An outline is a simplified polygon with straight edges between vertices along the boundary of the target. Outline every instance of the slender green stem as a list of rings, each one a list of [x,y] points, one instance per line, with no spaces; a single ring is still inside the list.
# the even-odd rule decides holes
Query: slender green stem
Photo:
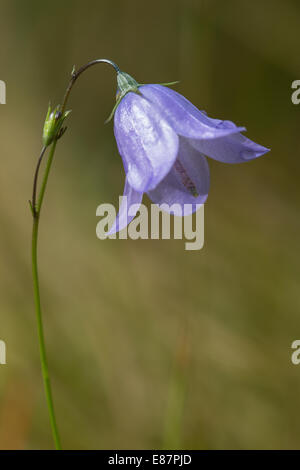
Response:
[[[37,165],[34,177],[33,189],[32,200],[31,204],[32,204],[33,213],[37,212],[36,211],[36,202],[37,184],[39,171],[42,160],[47,148],[46,146],[43,146]]]
[[[62,134],[58,134],[55,138],[52,144],[49,155],[40,189],[39,195],[37,198],[37,189],[39,172],[42,160],[47,148],[46,146],[43,147],[39,158],[37,164],[34,177],[32,201],[29,201],[33,218],[32,239],[32,264],[33,280],[36,314],[38,331],[40,355],[41,365],[45,391],[51,426],[55,447],[58,450],[62,449],[56,421],[47,359],[44,335],[42,319],[38,270],[38,259],[37,255],[38,235],[40,215],[46,188],[51,167],[57,143]],[[62,114],[64,113],[70,93],[78,77],[86,70],[92,66],[101,63],[107,63],[113,67],[118,74],[121,69],[113,62],[106,59],[97,59],[86,64],[77,71],[73,70],[70,81],[66,90],[60,110]]]
[[[57,143],[57,140],[55,140],[52,145],[51,148],[48,159],[44,175],[42,182],[37,204],[37,213],[40,214],[41,209],[45,192],[48,180],[48,178],[52,163]]]
[[[37,323],[39,342],[40,356],[42,372],[43,377],[48,409],[50,418],[51,427],[56,449],[60,451],[61,447],[60,440],[55,416],[50,379],[45,344],[43,328],[40,295],[38,271],[37,254],[38,233],[39,225],[39,212],[35,212],[33,218],[32,241],[32,265],[33,281]],[[55,145],[52,148],[52,159],[55,147]]]
[[[61,447],[60,440],[55,416],[49,372],[46,351],[43,327],[40,294],[38,271],[37,249],[38,241],[38,235],[40,215],[40,211],[45,191],[49,173],[56,145],[56,140],[52,145],[48,160],[46,169],[42,183],[41,190],[37,206],[33,214],[32,243],[32,265],[33,281],[37,323],[39,342],[40,356],[42,372],[46,397],[50,420],[53,437],[56,449],[60,451]]]
[[[50,380],[46,352],[43,328],[41,306],[40,302],[39,283],[37,263],[37,242],[38,238],[39,216],[35,216],[34,218],[32,234],[32,260],[33,280],[36,311],[36,315],[38,331],[41,365],[48,408],[51,426],[56,449],[60,451],[61,447],[60,440],[55,415]]]

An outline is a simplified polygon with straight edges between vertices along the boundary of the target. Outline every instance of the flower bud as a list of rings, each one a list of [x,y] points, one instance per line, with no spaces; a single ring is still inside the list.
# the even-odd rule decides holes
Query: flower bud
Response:
[[[43,132],[43,145],[47,147],[58,137],[63,123],[66,118],[70,113],[72,111],[67,111],[62,114],[60,110],[60,104],[52,110],[50,104],[49,105],[44,125]]]

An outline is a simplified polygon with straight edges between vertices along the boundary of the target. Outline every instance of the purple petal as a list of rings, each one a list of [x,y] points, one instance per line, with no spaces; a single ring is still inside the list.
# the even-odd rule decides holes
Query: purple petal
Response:
[[[114,222],[107,235],[111,235],[125,228],[131,221],[135,216],[138,210],[138,208],[142,201],[143,193],[135,191],[130,185],[127,178],[126,178],[124,190],[123,197],[120,209]],[[136,205],[133,212],[130,210],[130,215],[128,214],[130,208],[133,204]]]
[[[190,144],[204,154],[216,160],[227,163],[240,163],[257,158],[269,151],[270,150],[252,141],[241,134],[235,134],[212,140],[203,140],[189,139]]]
[[[235,124],[229,121],[223,121],[209,118],[205,113],[199,110],[183,96],[171,89],[161,85],[144,85],[139,88],[140,92],[150,101],[155,104],[171,125],[177,134],[185,137],[197,139],[214,139],[243,131],[245,128],[236,126]]]
[[[194,212],[198,209],[196,205],[202,204],[206,201],[209,189],[210,180],[209,175],[209,166],[206,158],[192,147],[186,139],[181,138],[179,148],[177,159],[171,170],[161,183],[153,190],[148,192],[150,199],[159,205],[164,203],[171,207],[164,207],[164,210],[175,215],[188,215]],[[193,195],[195,189],[198,196]],[[173,204],[178,205],[171,208]]]
[[[122,100],[115,113],[114,124],[114,129],[119,151],[122,157],[129,184],[138,192],[143,192],[147,190],[155,188],[160,181],[165,177],[170,170],[176,158],[178,147],[178,137],[170,125],[164,118],[161,112],[151,103],[139,94],[129,92]]]

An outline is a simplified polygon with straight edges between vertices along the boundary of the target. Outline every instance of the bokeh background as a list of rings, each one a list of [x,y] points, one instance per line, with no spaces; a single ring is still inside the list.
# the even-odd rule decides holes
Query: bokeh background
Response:
[[[300,367],[291,363],[291,342],[300,337],[299,170],[299,108],[291,103],[291,81],[300,79],[299,40],[300,5],[297,0],[209,1],[74,1],[2,0],[0,6],[0,77],[7,85],[7,105],[1,105],[0,238],[0,338],[7,343],[7,365],[0,365],[0,448],[5,449],[44,449],[53,447],[40,370],[30,266],[31,215],[28,207],[35,165],[41,146],[42,125],[49,101],[59,104],[74,63],[77,67],[97,57],[111,58],[140,82],[152,83],[181,80],[176,89],[211,116],[231,120],[247,127],[249,137],[273,150],[266,157],[241,165],[228,165],[210,160],[211,189],[205,208],[205,245],[201,251],[185,251],[182,240],[97,240],[95,208],[104,201],[116,204],[123,189],[124,173],[114,138],[112,124],[103,125],[113,106],[116,92],[115,74],[109,66],[97,66],[85,73],[73,90],[68,107],[73,109],[67,133],[59,144],[49,182],[41,222],[39,260],[46,337],[55,403],[64,448],[74,449],[111,448],[278,449],[299,448],[300,422],[299,415]]]

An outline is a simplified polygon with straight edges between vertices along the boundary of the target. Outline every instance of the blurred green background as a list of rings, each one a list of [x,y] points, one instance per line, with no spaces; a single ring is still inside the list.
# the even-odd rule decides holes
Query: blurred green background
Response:
[[[297,0],[212,1],[74,1],[0,1],[0,77],[7,85],[7,105],[1,105],[0,240],[0,338],[7,343],[7,365],[0,365],[0,445],[1,449],[44,448],[53,447],[40,370],[30,266],[31,215],[28,207],[35,165],[41,146],[41,131],[49,100],[54,104],[60,103],[74,63],[77,67],[95,58],[108,57],[141,82],[153,83],[180,80],[176,89],[211,116],[230,120],[247,127],[247,136],[273,150],[264,157],[242,165],[227,165],[210,159],[211,189],[205,208],[205,245],[201,251],[184,251],[184,240],[111,240],[101,241],[96,238],[96,207],[103,202],[116,203],[123,190],[124,172],[114,139],[112,123],[103,125],[113,106],[116,92],[115,74],[108,65],[97,66],[85,73],[73,90],[68,107],[72,108],[68,131],[59,144],[49,182],[41,221],[39,261],[46,338],[56,408],[64,449],[123,448],[193,448],[198,449],[299,448],[300,423],[299,414],[300,368],[291,363],[291,342],[300,337],[299,244],[299,108],[291,103],[291,82],[300,78],[298,42],[299,36],[300,6]]]

